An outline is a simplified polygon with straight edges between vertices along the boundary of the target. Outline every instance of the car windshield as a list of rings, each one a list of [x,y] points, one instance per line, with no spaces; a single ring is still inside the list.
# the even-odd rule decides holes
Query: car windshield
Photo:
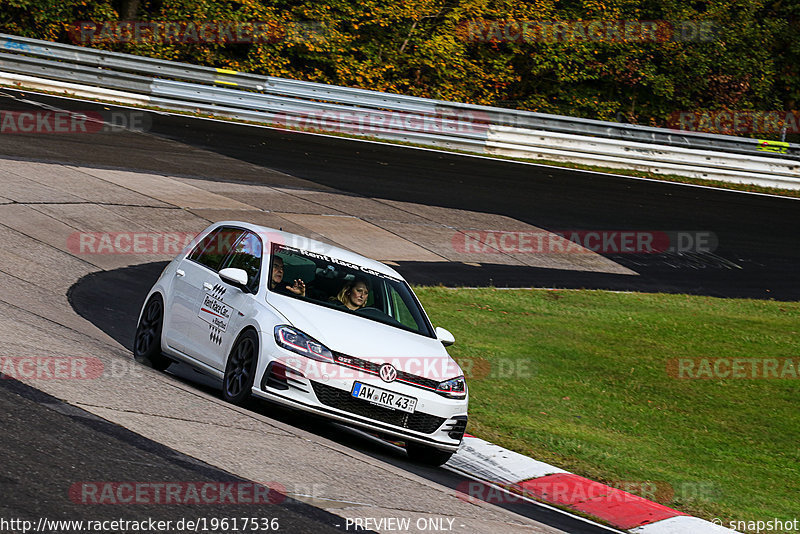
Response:
[[[365,267],[319,253],[273,243],[271,257],[269,290],[278,293],[362,317],[433,338],[433,330],[416,297],[406,282]]]

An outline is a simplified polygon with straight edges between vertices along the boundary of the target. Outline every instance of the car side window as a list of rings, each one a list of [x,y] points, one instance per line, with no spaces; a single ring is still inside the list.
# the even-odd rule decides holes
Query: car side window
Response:
[[[389,289],[391,304],[391,316],[403,325],[413,329],[418,329],[418,325],[412,314],[398,292],[392,286]]]
[[[244,270],[248,276],[248,288],[254,293],[258,291],[262,258],[262,244],[260,238],[252,232],[247,232],[236,244],[231,255],[230,255],[223,268],[236,268]]]
[[[215,272],[219,270],[222,263],[244,231],[239,229],[221,227],[204,238],[195,248],[187,258],[207,267]]]

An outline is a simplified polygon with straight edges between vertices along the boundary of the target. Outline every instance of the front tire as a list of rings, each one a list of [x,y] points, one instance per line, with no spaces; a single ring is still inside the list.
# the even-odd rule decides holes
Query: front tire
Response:
[[[163,300],[160,295],[156,293],[150,299],[145,307],[139,322],[134,339],[133,352],[135,360],[162,372],[173,362],[164,356],[161,350],[161,336],[163,325],[163,315],[164,307]]]
[[[248,330],[241,334],[235,343],[228,358],[223,379],[223,399],[235,405],[241,405],[249,399],[254,381],[258,358],[258,337],[254,331]]]
[[[438,467],[444,464],[450,459],[453,454],[452,452],[445,451],[428,446],[419,444],[415,442],[406,442],[406,451],[410,460],[419,464]]]

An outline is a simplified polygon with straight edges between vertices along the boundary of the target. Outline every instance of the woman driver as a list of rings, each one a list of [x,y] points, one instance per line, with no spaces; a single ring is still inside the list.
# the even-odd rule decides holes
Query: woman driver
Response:
[[[366,304],[369,294],[369,290],[366,282],[362,279],[356,279],[345,284],[343,288],[339,292],[336,297],[336,301],[353,311],[363,308]]]

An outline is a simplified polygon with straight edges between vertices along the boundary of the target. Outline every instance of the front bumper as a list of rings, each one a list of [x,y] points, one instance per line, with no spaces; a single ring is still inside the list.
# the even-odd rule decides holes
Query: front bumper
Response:
[[[314,379],[307,378],[303,372],[284,361],[272,361],[265,367],[257,387],[252,390],[254,395],[320,415],[341,422],[353,425],[404,440],[409,440],[451,452],[457,450],[466,428],[468,399],[449,399],[434,393],[398,383],[392,383],[390,387],[392,391],[417,398],[417,407],[413,414],[385,407],[350,396],[355,381],[374,381],[376,377],[333,378],[326,374],[314,375]],[[389,385],[379,382],[374,385],[385,388]],[[306,364],[305,369],[307,373],[310,367]]]

